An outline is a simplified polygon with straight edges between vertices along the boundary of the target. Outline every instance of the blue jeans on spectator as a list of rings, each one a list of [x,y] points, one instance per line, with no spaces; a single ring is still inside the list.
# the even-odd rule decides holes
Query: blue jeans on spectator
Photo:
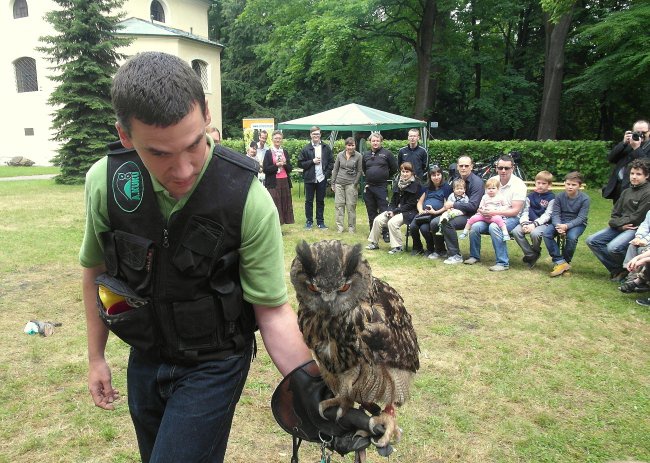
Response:
[[[314,183],[304,183],[305,191],[305,209],[306,223],[313,224],[313,209],[314,195],[316,199],[316,220],[318,225],[324,224],[324,202],[327,186],[327,180],[323,180],[322,182]]]
[[[628,230],[622,231],[613,227],[608,227],[589,236],[586,240],[587,245],[595,255],[611,274],[615,274],[624,271],[622,266],[629,243],[635,237],[635,230]]]
[[[195,366],[185,366],[153,362],[132,348],[127,373],[128,402],[142,460],[146,463],[198,462],[221,463],[224,457],[235,408],[241,394],[249,369],[252,352],[252,346],[244,353],[221,360],[203,362]]]
[[[496,223],[477,222],[472,225],[469,233],[470,245],[470,256],[480,261],[481,241],[481,234],[489,234],[491,238],[495,254],[497,265],[501,265],[505,267],[509,267],[509,258],[508,254],[507,243],[503,241],[503,233]],[[513,230],[519,223],[519,217],[504,217],[505,223],[509,232]]]
[[[554,227],[551,225],[546,228],[543,235],[543,239],[550,256],[554,264],[570,263],[577,247],[578,239],[584,232],[586,227],[583,225],[573,227],[567,230],[566,235],[564,249],[562,252],[555,239],[558,234]]]

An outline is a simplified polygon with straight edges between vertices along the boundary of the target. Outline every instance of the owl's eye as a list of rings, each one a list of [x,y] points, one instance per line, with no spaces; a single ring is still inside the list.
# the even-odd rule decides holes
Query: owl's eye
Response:
[[[348,283],[346,283],[338,289],[338,292],[345,292],[349,290],[351,285]]]
[[[308,284],[307,288],[312,292],[313,292],[317,293],[321,291],[319,291],[316,285],[312,284]]]

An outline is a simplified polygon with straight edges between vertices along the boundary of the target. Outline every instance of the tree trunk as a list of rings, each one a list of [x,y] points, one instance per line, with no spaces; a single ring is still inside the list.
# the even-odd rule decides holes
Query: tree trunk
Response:
[[[424,119],[425,110],[427,109],[427,104],[430,100],[429,95],[429,82],[431,74],[432,51],[434,32],[434,23],[436,15],[436,4],[435,0],[425,0],[424,5],[423,12],[417,33],[417,44],[416,48],[417,60],[417,79],[414,112],[414,118],[419,119]]]
[[[439,60],[432,62],[426,106],[425,115],[431,116],[435,114],[437,106],[437,97],[440,84],[440,77],[443,71],[443,67]],[[438,11],[435,18],[432,51],[434,55],[438,55],[442,47],[443,38],[447,24],[447,20],[449,17],[449,12],[444,12]]]
[[[553,24],[545,14],[545,52],[544,83],[540,119],[538,129],[537,140],[555,139],[557,133],[564,66],[564,49],[572,18],[573,5],[570,10],[560,18],[557,24]]]

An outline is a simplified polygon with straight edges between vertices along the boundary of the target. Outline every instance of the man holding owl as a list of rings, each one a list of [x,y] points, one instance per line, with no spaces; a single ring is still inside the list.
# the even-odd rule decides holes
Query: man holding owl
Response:
[[[302,338],[294,313],[289,304],[284,280],[283,249],[277,212],[268,194],[256,179],[257,162],[214,143],[204,132],[211,119],[201,83],[187,63],[174,56],[156,51],[135,55],[116,72],[111,93],[120,141],[112,144],[110,153],[92,166],[86,177],[86,227],[79,258],[83,269],[83,295],[87,324],[89,369],[88,386],[95,406],[112,411],[120,394],[113,387],[105,350],[109,330],[131,345],[127,376],[128,402],[143,462],[223,461],[235,406],[244,386],[254,348],[254,332],[258,327],[273,362],[284,376],[312,358]]]

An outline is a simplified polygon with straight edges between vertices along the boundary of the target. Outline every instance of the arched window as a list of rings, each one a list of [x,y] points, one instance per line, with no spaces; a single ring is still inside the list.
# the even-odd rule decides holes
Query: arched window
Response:
[[[199,77],[204,91],[208,91],[208,81],[207,62],[200,60],[196,59],[191,62],[192,68],[196,73]]]
[[[22,18],[24,17],[28,17],[28,8],[27,1],[25,0],[15,0],[13,7],[13,15],[14,19]]]
[[[161,3],[157,0],[152,0],[150,8],[150,15],[151,19],[160,22],[165,23],[165,15],[163,7]]]
[[[14,64],[17,93],[38,91],[38,83],[37,78],[36,63],[34,59],[29,57],[23,57],[16,60]]]

